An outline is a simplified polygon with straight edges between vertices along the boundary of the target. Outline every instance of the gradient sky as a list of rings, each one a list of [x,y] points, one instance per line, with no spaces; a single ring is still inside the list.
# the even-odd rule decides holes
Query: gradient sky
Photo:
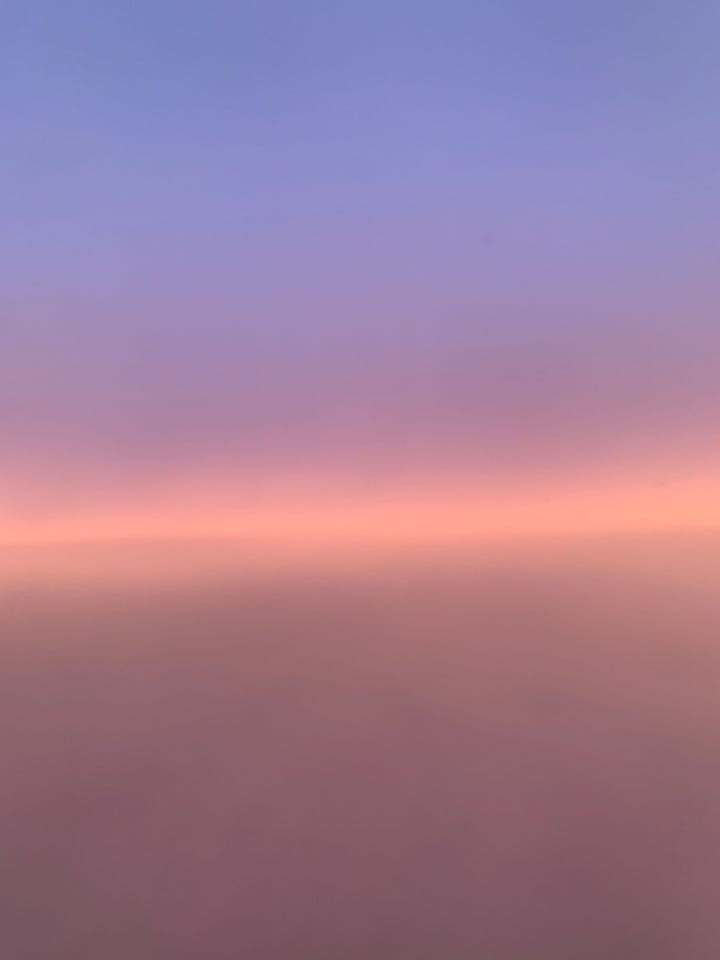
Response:
[[[399,0],[305,4],[283,0],[147,0],[143,4],[6,0],[0,10],[1,76],[0,358],[0,517],[9,540],[48,528],[117,531],[107,517],[151,513],[170,492],[179,532],[221,492],[225,503],[246,488],[326,491],[344,485],[380,496],[389,484],[483,490],[493,504],[504,491],[615,485],[625,476],[693,506],[696,523],[719,488],[720,368],[719,282],[720,152],[718,5],[703,0],[430,2]]]

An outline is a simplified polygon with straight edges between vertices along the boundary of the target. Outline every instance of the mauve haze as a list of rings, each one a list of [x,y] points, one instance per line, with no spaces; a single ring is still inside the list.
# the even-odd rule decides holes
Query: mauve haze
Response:
[[[337,572],[299,568],[216,574],[203,581],[61,583],[51,578],[6,580],[0,619],[0,740],[2,744],[0,951],[7,959],[207,960],[338,960],[472,960],[611,960],[714,960],[720,950],[717,893],[720,877],[720,648],[720,601],[710,571],[719,558],[716,542],[573,547],[525,556],[432,560]]]

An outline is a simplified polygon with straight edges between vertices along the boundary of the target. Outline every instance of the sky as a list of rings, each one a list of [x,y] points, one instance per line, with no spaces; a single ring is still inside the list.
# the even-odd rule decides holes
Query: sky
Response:
[[[720,206],[719,7],[703,0],[428,2],[401,0],[320,3],[148,0],[144,4],[5,0],[0,9],[0,117],[2,121],[0,249],[0,539],[9,540],[147,534],[238,533],[302,522],[322,528],[328,507],[363,528],[387,529],[400,504],[411,503],[418,527],[436,529],[453,505],[455,530],[467,525],[456,505],[469,503],[475,525],[522,529],[524,515],[544,529],[581,524],[588,502],[608,526],[718,524],[720,395],[717,257]]]
[[[720,375],[720,3],[705,0],[0,0],[0,841],[0,957],[250,960],[478,960],[703,960],[720,956],[720,700]]]

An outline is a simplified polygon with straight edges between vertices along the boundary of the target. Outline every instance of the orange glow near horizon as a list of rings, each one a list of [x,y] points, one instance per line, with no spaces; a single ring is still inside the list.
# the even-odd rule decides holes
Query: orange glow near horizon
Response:
[[[83,542],[185,539],[252,539],[274,541],[302,541],[319,544],[465,543],[484,540],[644,532],[664,532],[720,529],[720,476],[661,484],[628,479],[590,485],[579,482],[514,490],[474,488],[470,485],[445,485],[419,491],[386,484],[365,492],[352,489],[282,491],[277,489],[246,491],[240,494],[208,488],[154,496],[150,494],[103,508],[94,506],[47,510],[22,516],[12,512],[0,522],[0,541],[3,545]]]

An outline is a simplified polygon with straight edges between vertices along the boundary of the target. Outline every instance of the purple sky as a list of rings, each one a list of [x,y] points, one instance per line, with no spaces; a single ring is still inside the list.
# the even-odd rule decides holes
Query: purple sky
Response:
[[[26,491],[63,479],[78,487],[195,470],[200,463],[232,471],[256,465],[423,471],[455,468],[509,475],[566,463],[620,463],[634,452],[713,448],[718,420],[717,226],[720,209],[717,7],[704,2],[376,2],[319,4],[150,0],[144,3],[10,2],[0,11],[2,152],[0,415],[6,476]]]

